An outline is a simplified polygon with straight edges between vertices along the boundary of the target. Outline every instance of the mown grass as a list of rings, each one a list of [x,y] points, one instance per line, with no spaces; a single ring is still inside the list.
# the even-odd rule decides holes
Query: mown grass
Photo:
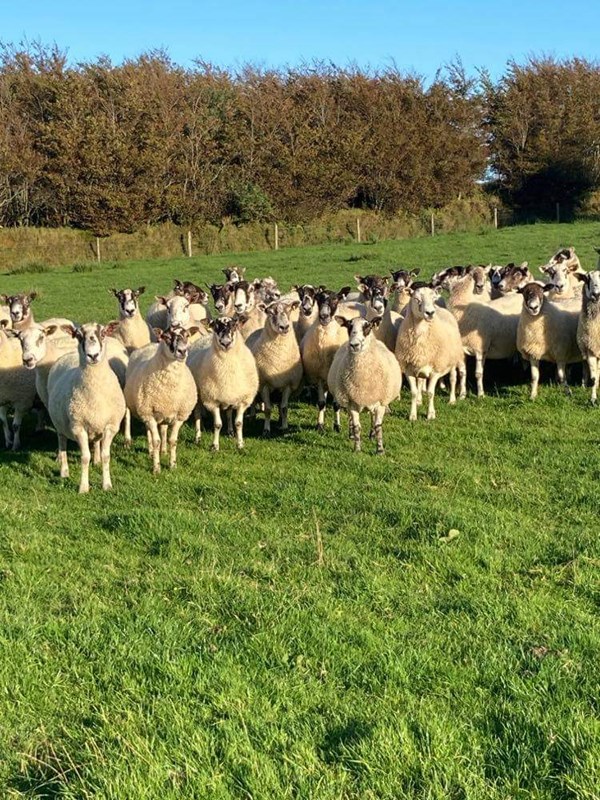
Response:
[[[191,426],[183,430],[178,470],[152,477],[140,428],[131,452],[114,441],[112,493],[101,493],[96,471],[90,496],[77,496],[78,467],[73,453],[72,479],[61,484],[54,461],[55,437],[26,435],[23,453],[0,455],[0,788],[5,797],[88,798],[593,798],[600,796],[600,735],[598,681],[600,588],[597,485],[600,477],[598,411],[588,406],[588,391],[576,387],[570,399],[546,382],[536,403],[528,402],[525,374],[507,384],[491,382],[483,402],[471,397],[453,409],[440,397],[436,422],[409,424],[406,393],[385,422],[386,457],[376,458],[370,443],[356,456],[345,436],[316,434],[316,409],[297,399],[290,412],[291,433],[263,442],[260,421],[248,425],[247,449],[239,454],[227,439],[218,455],[208,451],[209,437],[194,447]],[[37,315],[65,314],[81,321],[111,318],[117,305],[106,289],[146,284],[148,295],[168,290],[172,278],[211,281],[234,259],[254,275],[271,273],[284,284],[320,280],[334,287],[347,283],[355,271],[381,271],[393,265],[421,266],[425,273],[452,263],[523,260],[537,266],[559,245],[573,243],[590,269],[600,225],[516,228],[489,234],[193,259],[124,263],[74,275],[68,267],[24,281],[24,276],[3,277],[1,292],[37,288]]]

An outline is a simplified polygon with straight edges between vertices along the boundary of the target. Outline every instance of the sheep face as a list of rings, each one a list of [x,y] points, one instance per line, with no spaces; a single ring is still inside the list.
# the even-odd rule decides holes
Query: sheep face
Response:
[[[87,323],[78,327],[73,325],[65,325],[61,326],[62,330],[76,338],[79,344],[80,364],[88,366],[95,366],[101,362],[105,354],[106,346],[105,342],[106,336],[111,335],[118,324],[115,322],[105,326],[95,323]]]
[[[27,319],[30,314],[30,304],[37,296],[37,292],[32,292],[27,294],[23,293],[11,296],[3,295],[0,296],[0,301],[4,304],[8,306],[12,323],[19,323]]]
[[[410,288],[415,279],[420,274],[420,268],[415,269],[410,271],[406,270],[398,270],[391,273],[392,281],[391,289],[394,291],[401,291]]]
[[[501,279],[497,285],[498,290],[504,294],[516,291],[524,286],[528,283],[533,281],[533,277],[528,268],[527,262],[523,262],[521,265],[509,264],[501,269]]]
[[[287,304],[280,302],[273,303],[268,306],[261,304],[261,308],[267,315],[267,325],[269,325],[272,331],[279,335],[288,335],[291,329],[290,320],[290,315],[293,310],[299,306],[299,301]]]
[[[469,266],[466,271],[472,278],[474,286],[473,289],[474,294],[479,295],[483,294],[485,287],[488,274],[490,270],[490,267],[480,266]]]
[[[213,331],[214,341],[218,348],[226,352],[233,346],[239,328],[247,319],[244,315],[233,317],[222,316],[209,323]]]
[[[492,287],[502,291],[500,287],[502,280],[507,273],[508,267],[503,267],[499,265],[490,265],[489,276]]]
[[[376,314],[381,315],[385,312],[386,300],[388,292],[387,279],[374,276],[370,285],[363,284],[361,289],[365,297]]]
[[[318,306],[319,318],[319,323],[324,326],[326,326],[331,322],[335,315],[340,299],[340,295],[330,291],[322,290],[317,293],[315,300]]]
[[[335,318],[338,324],[346,328],[349,334],[349,349],[351,353],[356,354],[361,353],[368,346],[368,337],[373,329],[378,327],[381,321],[382,317],[376,317],[370,322],[359,316],[349,320],[341,316],[336,316]]]
[[[313,310],[317,291],[314,286],[307,284],[293,287],[300,297],[300,309],[302,314],[307,317],[311,315]]]
[[[434,274],[431,281],[432,286],[441,288],[449,292],[455,284],[465,276],[467,268],[463,266],[454,266],[440,271]]]
[[[439,289],[426,284],[414,284],[411,291],[410,309],[415,319],[424,320],[429,323],[433,322],[438,308],[436,301],[439,296]]]
[[[142,286],[135,290],[133,290],[128,288],[119,290],[111,289],[111,293],[117,298],[119,305],[122,318],[131,318],[135,315],[138,308],[138,297],[145,292],[145,287]]]
[[[23,365],[28,369],[34,369],[41,360],[45,357],[47,350],[47,337],[53,334],[57,329],[57,325],[51,325],[44,327],[38,324],[35,324],[19,332],[15,332],[15,335],[19,340],[22,347],[22,353]]]
[[[209,285],[209,289],[211,293],[215,307],[219,314],[224,314],[228,304],[231,295],[233,291],[233,286],[229,283],[227,283],[222,285],[216,284]]]
[[[523,295],[523,308],[530,316],[535,317],[541,313],[546,294],[554,288],[553,284],[547,284],[544,286],[534,282],[526,284],[523,288],[517,290]]]
[[[236,283],[242,280],[244,276],[246,269],[238,266],[231,266],[222,270],[222,271],[226,277],[227,282],[232,283]]]
[[[190,312],[189,308],[190,304],[189,300],[184,296],[176,295],[171,298],[166,298],[158,295],[155,299],[167,308],[167,327],[180,326],[186,328],[190,321]]]
[[[160,344],[163,347],[170,358],[176,361],[185,362],[188,355],[190,343],[189,340],[190,336],[197,332],[198,328],[195,327],[188,330],[178,326],[172,326],[165,330],[155,329],[155,333]]]
[[[253,284],[250,284],[246,281],[240,281],[232,286],[234,310],[238,314],[242,314],[250,310],[254,307],[255,288]]]
[[[565,262],[554,265],[548,265],[540,267],[540,271],[548,277],[552,284],[554,291],[558,294],[562,294],[569,287],[569,274],[571,271]]]
[[[600,270],[594,270],[584,274],[580,274],[578,278],[584,282],[584,292],[586,297],[589,302],[598,303],[600,300]]]
[[[279,301],[281,294],[276,281],[271,276],[261,279],[256,279],[253,283],[254,289],[260,299],[267,304]]]

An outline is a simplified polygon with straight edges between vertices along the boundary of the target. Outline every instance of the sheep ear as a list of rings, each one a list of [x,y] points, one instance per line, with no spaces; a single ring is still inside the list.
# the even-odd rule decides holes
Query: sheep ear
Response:
[[[336,315],[334,318],[339,325],[348,329],[350,329],[349,320],[344,317],[340,315]]]
[[[105,326],[101,327],[101,332],[102,338],[109,336],[113,336],[115,332],[118,328],[120,324],[118,320],[112,320]]]
[[[74,338],[79,338],[78,333],[79,335],[79,329],[74,326],[75,325],[69,324],[71,325],[61,325],[60,328],[66,333]]]
[[[378,316],[371,319],[369,323],[372,328],[378,328],[380,325],[382,321],[383,316]]]
[[[213,330],[215,325],[216,320],[212,319],[205,319],[204,324],[209,330]]]
[[[44,327],[43,331],[44,335],[49,337],[50,336],[54,334],[58,328],[58,324],[52,324],[45,327]]]
[[[161,341],[163,338],[164,333],[163,329],[162,329],[158,327],[153,327],[152,329],[154,334],[156,337],[157,341]]]
[[[528,261],[524,261],[520,264],[520,268],[523,269],[527,269],[528,267]]]
[[[30,302],[34,300],[38,297],[38,293],[35,291],[33,291],[28,294],[28,298]]]
[[[165,306],[169,305],[167,299],[163,296],[155,296],[155,300],[161,305]]]
[[[287,307],[288,307],[288,311],[293,311],[297,309],[300,305],[300,301],[292,301],[294,302],[289,303]]]
[[[350,293],[352,291],[351,287],[347,286],[344,286],[338,291],[337,296],[340,300],[344,300]]]
[[[589,274],[587,273],[574,272],[573,275],[578,281],[587,283],[588,281]]]
[[[247,323],[250,318],[247,314],[236,314],[233,319],[235,323],[235,329],[237,330]]]
[[[189,336],[192,336],[201,333],[201,328],[198,326],[193,326],[186,329]]]
[[[135,292],[136,296],[138,296],[145,293],[145,286],[140,286]]]
[[[4,330],[10,337],[12,335],[17,337],[18,333],[9,328],[10,322],[10,320],[3,318],[5,319],[0,319],[0,329]]]
[[[109,287],[108,292],[116,297],[118,297],[118,291],[114,288],[110,288]]]

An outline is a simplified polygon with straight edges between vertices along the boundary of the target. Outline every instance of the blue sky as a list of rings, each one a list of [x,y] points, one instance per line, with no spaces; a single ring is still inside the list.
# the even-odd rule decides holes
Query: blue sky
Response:
[[[297,65],[304,59],[326,59],[343,66],[353,61],[362,66],[383,66],[393,60],[402,70],[413,70],[431,78],[437,67],[459,55],[468,69],[486,65],[497,76],[509,58],[524,59],[529,54],[578,55],[595,59],[599,53],[600,3],[595,0],[522,0],[518,3],[466,0],[397,1],[377,0],[319,2],[315,0],[270,2],[263,0],[196,0],[172,0],[165,2],[133,0],[103,0],[98,3],[70,0],[27,0],[21,3],[3,2],[0,38],[5,42],[18,42],[24,38],[57,44],[68,51],[71,61],[89,60],[105,53],[117,62],[152,48],[164,47],[176,62],[188,66],[197,56],[222,66],[235,66],[250,61],[269,66]]]

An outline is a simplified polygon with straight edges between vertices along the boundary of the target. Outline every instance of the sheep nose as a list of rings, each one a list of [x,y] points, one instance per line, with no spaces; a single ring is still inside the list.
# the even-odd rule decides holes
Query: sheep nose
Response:
[[[287,333],[289,330],[289,324],[287,325],[280,325],[279,327],[279,331],[283,334]]]
[[[427,319],[431,319],[434,317],[434,313],[436,313],[432,310],[428,310],[424,312],[424,314]]]
[[[35,358],[32,356],[24,356],[23,359],[23,364],[28,368],[32,368],[35,364]]]
[[[246,304],[240,303],[236,303],[235,306],[236,311],[240,312],[241,313],[244,311],[245,305]]]
[[[358,342],[350,342],[350,349],[355,352],[357,352],[360,348],[360,343]]]

